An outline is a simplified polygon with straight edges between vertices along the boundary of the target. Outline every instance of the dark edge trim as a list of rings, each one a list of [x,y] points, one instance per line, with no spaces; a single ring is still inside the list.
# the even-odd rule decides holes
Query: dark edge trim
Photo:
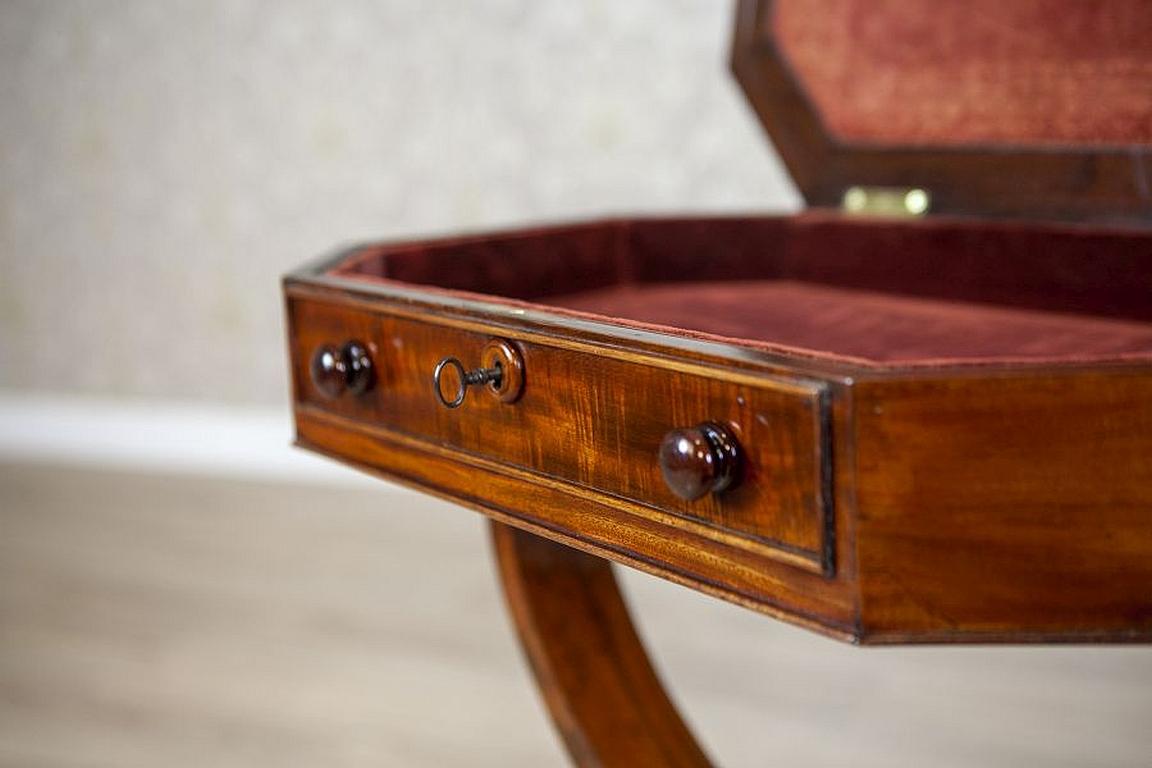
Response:
[[[818,395],[819,421],[818,445],[820,453],[820,478],[818,483],[819,499],[824,515],[823,526],[823,550],[822,554],[824,574],[827,578],[834,578],[836,574],[836,519],[834,486],[835,468],[832,409],[833,405],[832,395],[829,387],[823,387]]]
[[[976,630],[966,631],[884,632],[871,633],[858,631],[855,642],[861,647],[875,647],[921,645],[964,645],[968,646],[989,645],[1003,646],[1012,645],[1144,645],[1152,641],[1152,630],[1095,630],[1089,631],[1072,629],[1067,631],[1051,630],[1017,631]]]

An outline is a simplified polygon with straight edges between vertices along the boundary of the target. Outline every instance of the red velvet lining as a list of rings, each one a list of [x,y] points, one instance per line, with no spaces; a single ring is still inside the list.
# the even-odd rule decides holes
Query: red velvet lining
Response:
[[[339,276],[420,286],[431,292],[530,306],[685,336],[709,338],[771,351],[879,365],[935,366],[953,364],[1152,360],[1152,232],[954,221],[895,222],[804,216],[615,221],[363,248],[331,270]]]
[[[1152,3],[1147,0],[775,0],[773,21],[776,40],[831,135],[843,141],[898,145],[960,145],[985,143],[1125,145],[1152,144]]]
[[[618,286],[572,295],[553,297],[552,304],[585,312],[726,337],[763,340],[788,347],[891,364],[935,364],[997,359],[1090,360],[1152,354],[1152,324],[910,298],[787,281],[646,284]]]

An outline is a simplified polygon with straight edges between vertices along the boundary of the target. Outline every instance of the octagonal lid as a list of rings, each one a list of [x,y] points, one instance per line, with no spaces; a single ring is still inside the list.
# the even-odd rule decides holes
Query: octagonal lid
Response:
[[[925,191],[914,203],[929,205],[931,212],[1152,224],[1152,3],[1147,0],[739,0],[732,63],[736,77],[808,203],[821,207],[853,203],[874,188]]]

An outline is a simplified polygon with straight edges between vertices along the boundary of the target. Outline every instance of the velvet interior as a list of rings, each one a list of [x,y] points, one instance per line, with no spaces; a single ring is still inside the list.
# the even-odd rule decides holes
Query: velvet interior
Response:
[[[771,22],[781,51],[831,134],[842,140],[890,145],[1036,144],[1152,145],[1152,3],[1147,0],[775,0]]]
[[[723,338],[756,347],[884,365],[936,365],[1030,361],[1152,360],[1152,232],[965,222],[882,222],[806,216],[618,221],[361,249],[332,270],[337,275],[524,302],[677,333]]]
[[[917,364],[1004,359],[1091,359],[1152,353],[1152,324],[918,299],[783,280],[776,281],[646,284],[613,287],[555,298],[554,303],[567,308],[665,326],[686,326],[690,330],[727,337],[765,340],[781,346],[893,364]]]

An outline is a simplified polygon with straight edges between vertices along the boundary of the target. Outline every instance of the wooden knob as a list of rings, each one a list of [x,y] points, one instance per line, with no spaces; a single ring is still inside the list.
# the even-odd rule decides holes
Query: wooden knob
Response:
[[[710,493],[720,493],[737,483],[742,461],[742,452],[736,439],[722,426],[713,422],[706,422],[692,428],[676,429],[666,433],[659,450],[659,463],[665,482],[673,493],[685,500],[696,500]]]
[[[357,341],[349,341],[339,348],[329,345],[323,345],[317,348],[312,357],[310,368],[311,378],[318,391],[328,399],[335,399],[346,391],[358,396],[371,389],[375,379],[373,364],[366,347]]]

